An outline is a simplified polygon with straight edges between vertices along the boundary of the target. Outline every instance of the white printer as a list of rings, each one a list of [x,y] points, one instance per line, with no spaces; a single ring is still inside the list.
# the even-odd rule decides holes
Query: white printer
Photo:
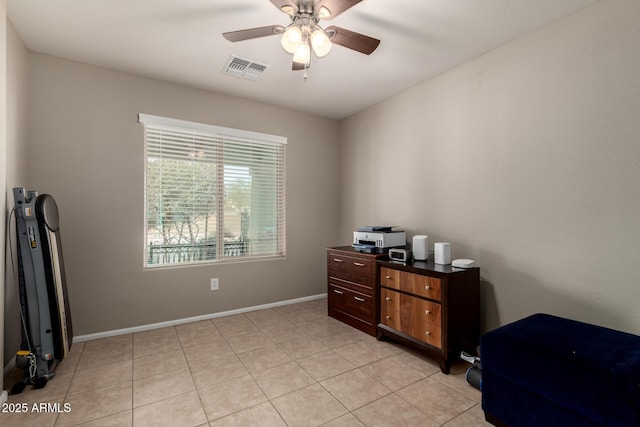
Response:
[[[403,231],[393,231],[393,226],[360,226],[353,234],[353,248],[361,252],[370,253],[385,253],[391,248],[406,247],[406,233]]]

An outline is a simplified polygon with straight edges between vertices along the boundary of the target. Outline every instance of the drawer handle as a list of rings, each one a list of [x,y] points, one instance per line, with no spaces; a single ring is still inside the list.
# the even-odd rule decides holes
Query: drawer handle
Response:
[[[391,301],[391,298],[390,297],[386,297],[385,300],[387,301]]]
[[[359,298],[361,297],[354,296],[354,299],[361,302],[363,302],[366,300],[363,298]]]
[[[426,285],[425,288],[425,290],[429,290],[432,288],[428,285]]]
[[[428,336],[430,336],[432,334],[428,331],[426,331],[425,335]]]
[[[344,262],[344,261],[340,259],[334,258],[333,261],[336,262]]]
[[[392,317],[387,315],[386,318],[388,320],[392,319],[390,318]]]
[[[354,265],[360,267],[364,267],[365,265],[366,264],[355,262],[354,261]]]
[[[432,314],[431,313],[431,311],[429,310],[425,310],[425,314],[428,315]]]
[[[386,274],[385,279],[390,280],[391,280],[391,276],[387,275]]]
[[[336,293],[341,295],[345,293],[344,292],[334,289],[333,291]]]

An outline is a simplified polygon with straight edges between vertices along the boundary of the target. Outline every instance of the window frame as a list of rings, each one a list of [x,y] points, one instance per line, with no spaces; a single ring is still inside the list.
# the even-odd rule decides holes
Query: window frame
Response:
[[[171,268],[269,260],[286,258],[286,151],[287,141],[286,137],[183,120],[139,113],[138,122],[142,124],[144,129],[143,143],[144,147],[144,185],[143,210],[144,218],[143,269]],[[275,177],[276,183],[276,199],[273,205],[276,216],[275,220],[276,236],[271,242],[278,248],[272,253],[236,256],[224,256],[224,221],[225,217],[224,198],[216,198],[216,254],[214,259],[152,264],[149,263],[149,248],[148,233],[149,229],[148,212],[148,176],[149,149],[148,130],[149,126],[155,131],[166,130],[170,132],[181,132],[207,136],[208,138],[219,139],[221,145],[220,152],[213,164],[217,165],[216,181],[218,188],[225,189],[225,172],[219,173],[225,169],[224,152],[224,143],[239,144],[246,143],[248,148],[257,145],[276,147],[278,164]]]

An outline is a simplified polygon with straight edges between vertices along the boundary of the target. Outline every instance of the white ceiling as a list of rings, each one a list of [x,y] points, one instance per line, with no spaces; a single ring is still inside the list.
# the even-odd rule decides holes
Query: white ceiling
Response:
[[[276,24],[287,25],[290,19],[267,0],[7,0],[8,18],[30,50],[207,90],[241,97],[333,118],[343,118],[573,12],[596,0],[365,0],[330,21],[321,21],[322,26],[336,25],[380,39],[382,43],[370,57],[337,45],[325,59],[312,58],[308,79],[304,82],[301,71],[291,71],[291,57],[281,47],[277,36],[232,43],[222,37],[222,32]],[[223,74],[222,70],[230,54],[269,65],[268,71],[256,82]]]

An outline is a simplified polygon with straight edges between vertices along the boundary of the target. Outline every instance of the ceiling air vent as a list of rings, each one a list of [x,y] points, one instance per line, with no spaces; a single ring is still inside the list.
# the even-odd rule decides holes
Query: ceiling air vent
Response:
[[[224,67],[223,72],[230,75],[254,81],[258,80],[263,73],[269,68],[269,66],[245,59],[237,57],[232,55]]]

